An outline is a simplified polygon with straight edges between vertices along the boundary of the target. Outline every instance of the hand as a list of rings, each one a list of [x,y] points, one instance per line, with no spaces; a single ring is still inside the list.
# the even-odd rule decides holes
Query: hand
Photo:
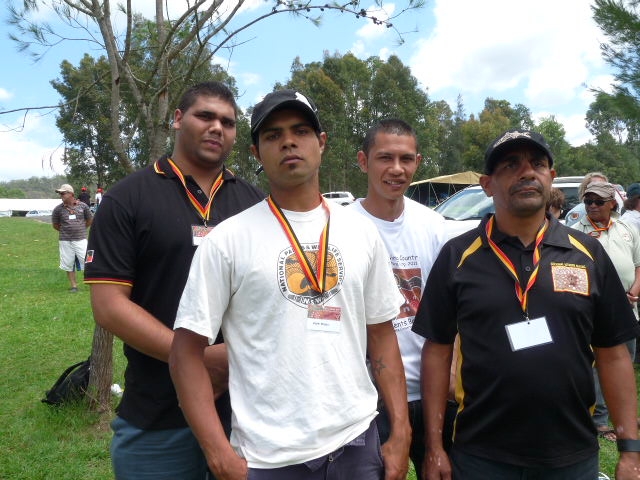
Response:
[[[387,441],[381,447],[385,472],[385,480],[405,480],[407,476],[409,465],[409,451],[411,440],[411,433],[409,429],[409,432],[404,434],[391,435]]]
[[[441,448],[429,449],[426,451],[424,463],[423,462],[422,476],[424,480],[451,480],[452,478],[451,466],[450,461],[445,451]]]
[[[616,480],[636,480],[640,479],[640,453],[636,452],[621,452],[615,475]]]
[[[213,461],[209,461],[209,466],[217,480],[246,480],[248,477],[248,468],[246,460],[240,457],[232,450],[227,453],[219,456]]]
[[[627,298],[631,304],[638,302],[639,297],[637,296],[632,295],[630,292],[627,292]]]

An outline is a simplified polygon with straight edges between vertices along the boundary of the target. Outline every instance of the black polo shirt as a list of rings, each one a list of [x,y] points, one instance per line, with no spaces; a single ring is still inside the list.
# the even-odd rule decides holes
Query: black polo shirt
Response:
[[[459,374],[457,378],[456,395],[460,406],[455,426],[454,445],[463,452],[501,462],[528,467],[560,467],[573,464],[597,453],[598,445],[590,411],[595,402],[592,367],[594,356],[591,347],[611,347],[637,337],[640,331],[618,276],[607,254],[597,240],[561,224],[553,217],[543,240],[538,278],[529,294],[529,319],[545,317],[553,342],[513,352],[504,326],[524,320],[524,316],[515,292],[514,281],[487,243],[485,232],[488,215],[477,228],[451,240],[444,246],[432,269],[414,322],[413,331],[437,343],[452,344],[458,331],[460,335]],[[517,238],[503,235],[496,224],[492,238],[511,260],[524,287],[533,267],[533,245],[525,248]]]
[[[132,174],[119,182],[106,193],[96,214],[89,237],[85,278],[85,283],[112,283],[132,286],[131,300],[145,309],[167,326],[172,328],[182,292],[187,279],[192,257],[196,249],[192,239],[192,225],[203,225],[202,218],[190,200],[180,179],[172,169],[167,159],[163,157],[158,162]],[[120,416],[141,429],[163,429],[183,427],[186,423],[179,407],[167,364],[146,355],[125,344],[124,350],[128,363],[125,374],[125,390],[117,412]],[[224,168],[222,185],[214,197],[208,225],[213,226],[262,200],[265,194]],[[185,176],[185,182],[192,196],[206,206],[209,192],[204,193],[190,176]]]

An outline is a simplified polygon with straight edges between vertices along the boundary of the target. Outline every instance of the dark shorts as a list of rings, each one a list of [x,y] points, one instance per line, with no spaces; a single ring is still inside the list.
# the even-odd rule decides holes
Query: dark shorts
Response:
[[[355,439],[331,453],[322,457],[300,464],[272,469],[264,469],[250,468],[247,480],[382,480],[384,476],[384,470],[378,434],[375,421],[372,421],[368,429]]]
[[[583,480],[598,480],[599,459],[597,454],[587,459],[565,467],[557,468],[539,468],[523,467],[494,461],[461,452],[454,447],[450,455],[453,472],[453,480]]]

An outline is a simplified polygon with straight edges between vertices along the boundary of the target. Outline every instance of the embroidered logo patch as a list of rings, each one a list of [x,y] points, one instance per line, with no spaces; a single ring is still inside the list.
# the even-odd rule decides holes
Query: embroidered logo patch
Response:
[[[590,291],[589,286],[589,279],[587,270],[585,266],[561,264],[552,264],[551,269],[554,291],[559,292],[568,292],[588,296]]]
[[[94,250],[89,250],[86,252],[85,263],[92,263],[94,255]]]

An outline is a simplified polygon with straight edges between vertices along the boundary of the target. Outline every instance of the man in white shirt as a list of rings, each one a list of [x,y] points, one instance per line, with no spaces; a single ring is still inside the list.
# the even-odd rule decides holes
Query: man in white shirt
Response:
[[[388,254],[374,226],[359,215],[322,199],[319,188],[319,169],[326,139],[312,101],[294,90],[281,90],[267,95],[255,108],[251,120],[252,152],[264,168],[270,184],[270,198],[218,226],[204,240],[195,255],[177,315],[170,364],[181,407],[206,456],[209,465],[218,480],[316,480],[348,477],[359,480],[406,479],[411,428],[407,417],[405,377],[392,322],[403,302],[388,264]],[[213,341],[221,328],[229,355],[229,387],[233,412],[231,442],[225,436],[213,402],[214,392],[202,359],[204,348]],[[391,435],[381,452],[375,421],[378,394],[369,377],[365,360],[368,353],[375,377],[391,419]]]
[[[400,119],[383,119],[369,129],[365,137],[362,150],[357,153],[360,169],[368,175],[368,190],[366,198],[359,199],[348,207],[360,213],[374,222],[386,246],[399,290],[405,298],[400,314],[393,323],[400,349],[407,383],[408,409],[412,432],[410,454],[417,475],[420,480],[425,448],[420,383],[421,353],[425,338],[411,331],[415,314],[431,267],[446,239],[443,217],[432,210],[404,196],[422,159],[419,153],[416,133],[410,125]],[[386,441],[389,432],[387,415],[384,409],[376,419],[382,442]]]

